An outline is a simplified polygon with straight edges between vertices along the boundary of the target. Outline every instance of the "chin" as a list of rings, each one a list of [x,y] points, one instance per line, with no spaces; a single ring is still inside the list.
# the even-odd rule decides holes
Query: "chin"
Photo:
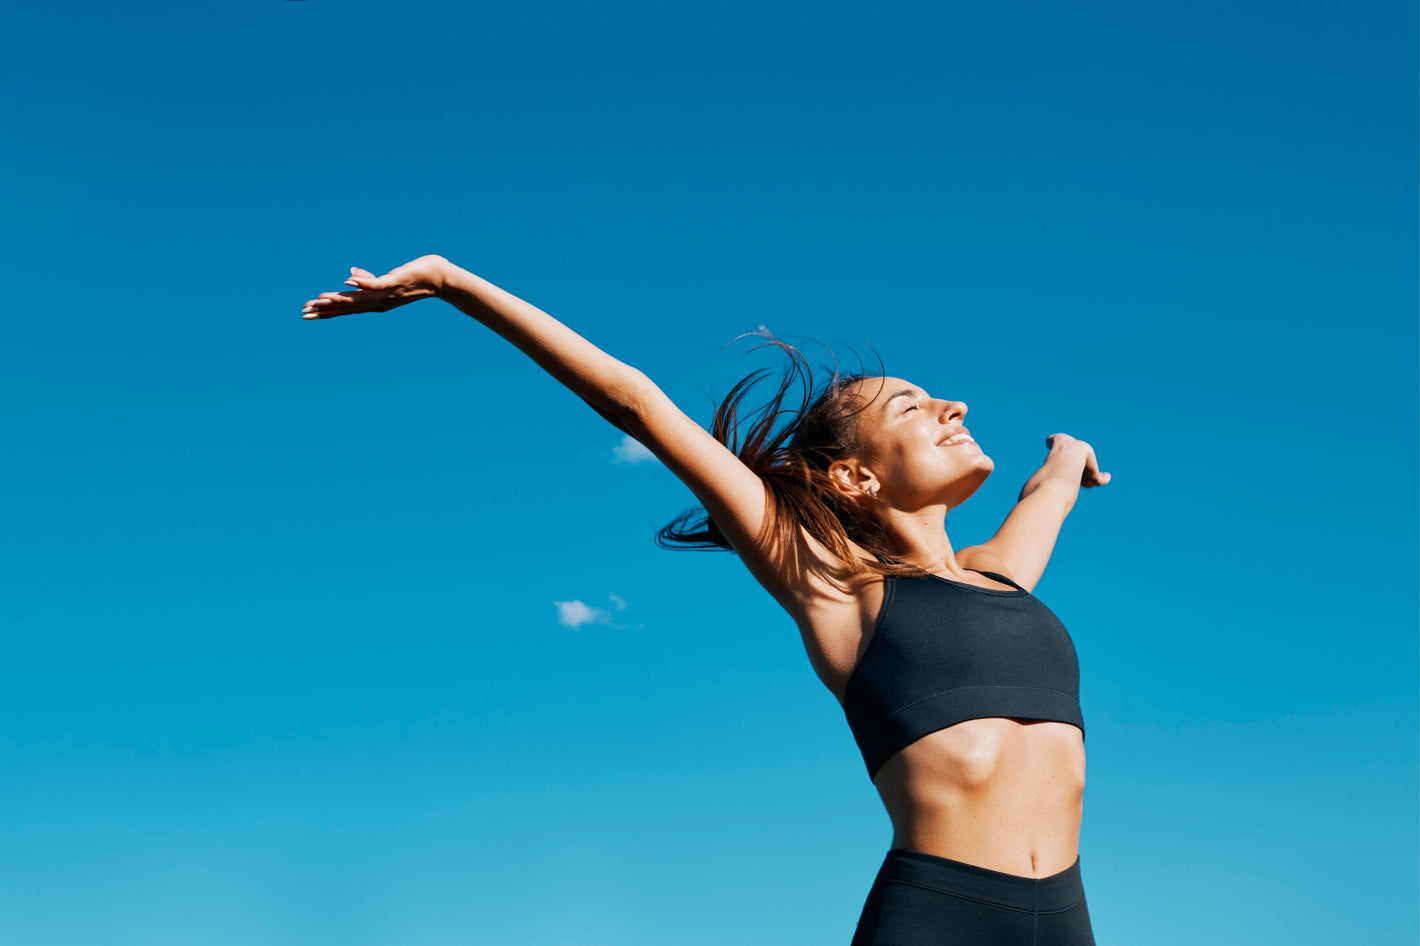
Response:
[[[964,477],[961,484],[962,488],[959,494],[959,501],[954,505],[959,505],[971,497],[989,477],[994,469],[994,463],[990,458],[983,455],[968,476]]]

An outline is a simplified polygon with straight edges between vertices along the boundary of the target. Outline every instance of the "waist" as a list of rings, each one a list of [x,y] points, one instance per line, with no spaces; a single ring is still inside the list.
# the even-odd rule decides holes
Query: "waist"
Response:
[[[1059,872],[1029,877],[994,870],[913,850],[894,848],[887,853],[878,874],[877,881],[898,881],[1030,914],[1046,914],[1068,910],[1085,898],[1078,857],[1070,866]]]
[[[1042,877],[1067,869],[1077,858],[1086,768],[1081,730],[1067,723],[999,718],[969,720],[918,739],[884,763],[873,780],[894,827],[893,847],[912,850],[1021,876]]]

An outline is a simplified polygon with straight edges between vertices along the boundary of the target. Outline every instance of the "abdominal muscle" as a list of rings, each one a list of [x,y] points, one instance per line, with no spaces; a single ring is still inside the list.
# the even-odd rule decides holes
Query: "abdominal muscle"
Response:
[[[1077,727],[1060,722],[988,718],[969,720],[924,736],[885,762],[873,779],[894,827],[893,847],[908,849],[1025,877],[1046,877],[1070,868],[1077,858],[1085,769],[1083,735]]]

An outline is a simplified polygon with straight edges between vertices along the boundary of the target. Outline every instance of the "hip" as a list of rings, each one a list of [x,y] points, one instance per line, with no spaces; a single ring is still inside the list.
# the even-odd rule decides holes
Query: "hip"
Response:
[[[1024,877],[914,850],[894,848],[888,852],[867,897],[851,946],[1095,946],[1078,858],[1066,869],[1044,877]]]

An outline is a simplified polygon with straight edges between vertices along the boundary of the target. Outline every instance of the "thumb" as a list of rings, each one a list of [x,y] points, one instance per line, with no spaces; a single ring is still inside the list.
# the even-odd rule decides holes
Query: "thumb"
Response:
[[[345,285],[350,285],[357,286],[361,288],[380,288],[377,284],[382,281],[369,271],[356,267],[351,267],[351,277],[345,281]]]

